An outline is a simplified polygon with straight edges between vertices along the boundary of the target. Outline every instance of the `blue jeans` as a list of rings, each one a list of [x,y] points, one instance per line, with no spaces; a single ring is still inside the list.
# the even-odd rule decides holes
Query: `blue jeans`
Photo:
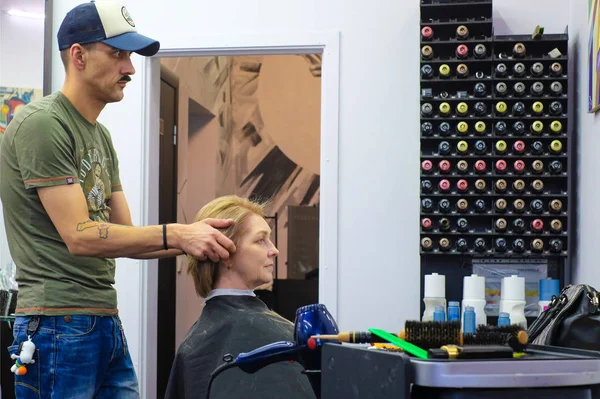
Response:
[[[118,316],[96,316],[73,315],[69,316],[39,316],[39,326],[31,338],[36,348],[33,358],[36,362],[26,365],[27,373],[23,375],[15,375],[15,393],[17,399],[28,398],[99,398],[122,399],[139,398],[137,377],[130,356],[121,322]],[[19,355],[20,344],[28,340],[28,327],[32,327],[29,322],[33,316],[16,317],[13,330],[14,342],[8,349],[10,353]]]

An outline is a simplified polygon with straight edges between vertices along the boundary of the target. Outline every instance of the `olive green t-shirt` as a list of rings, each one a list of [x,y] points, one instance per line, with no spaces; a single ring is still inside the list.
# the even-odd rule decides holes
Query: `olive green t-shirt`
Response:
[[[57,92],[28,104],[18,112],[7,128],[0,146],[0,195],[3,205],[4,218],[10,253],[16,265],[16,279],[18,284],[17,315],[50,315],[73,314],[108,315],[117,313],[117,299],[114,287],[115,260],[109,259],[75,256],[71,254],[45,210],[37,193],[38,187],[78,184],[82,187],[91,220],[108,222],[110,217],[110,201],[112,193],[121,190],[117,157],[108,130],[99,123],[90,124],[61,92]]]

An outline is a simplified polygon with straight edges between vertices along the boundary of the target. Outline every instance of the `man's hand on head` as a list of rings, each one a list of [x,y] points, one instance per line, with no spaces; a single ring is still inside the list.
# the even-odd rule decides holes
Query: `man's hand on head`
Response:
[[[200,260],[210,260],[214,262],[227,259],[234,253],[236,249],[234,244],[231,240],[218,230],[229,227],[234,222],[229,219],[215,219],[209,218],[187,225],[182,225],[179,240],[179,248],[186,254],[191,255]]]

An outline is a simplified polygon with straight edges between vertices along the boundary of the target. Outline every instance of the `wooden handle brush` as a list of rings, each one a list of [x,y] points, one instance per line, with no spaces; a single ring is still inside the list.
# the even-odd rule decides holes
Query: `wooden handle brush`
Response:
[[[315,335],[310,338],[328,340],[333,340],[348,343],[380,343],[387,342],[386,340],[375,335],[370,332],[351,331],[349,332],[342,332],[338,334],[330,335]]]

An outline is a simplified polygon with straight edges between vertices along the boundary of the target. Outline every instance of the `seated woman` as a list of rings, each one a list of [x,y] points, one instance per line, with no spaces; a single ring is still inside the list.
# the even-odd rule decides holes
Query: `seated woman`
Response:
[[[233,219],[234,223],[222,232],[236,244],[236,252],[227,260],[216,263],[188,257],[188,273],[192,276],[197,294],[205,299],[205,305],[199,319],[191,328],[178,349],[172,369],[165,398],[170,399],[206,398],[210,374],[221,364],[225,354],[237,355],[276,341],[293,341],[294,327],[292,323],[272,311],[254,294],[253,290],[273,280],[274,259],[279,253],[270,239],[271,230],[264,218],[264,205],[235,196],[227,196],[213,200],[202,208],[196,216],[196,221],[211,218]],[[210,390],[210,398],[257,398],[314,399],[315,395],[306,376],[302,374],[303,368],[298,363],[279,362],[268,366],[250,375],[237,368],[228,369],[215,377]]]

